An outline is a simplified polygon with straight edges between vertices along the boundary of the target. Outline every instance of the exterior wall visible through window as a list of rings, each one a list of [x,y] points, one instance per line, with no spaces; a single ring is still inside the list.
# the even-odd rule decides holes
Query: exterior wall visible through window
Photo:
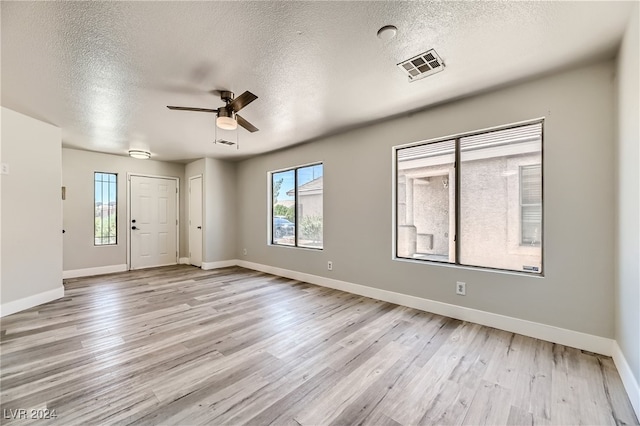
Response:
[[[402,258],[534,273],[542,273],[542,121],[531,124],[514,126],[498,130],[461,135],[449,139],[396,148],[396,258]]]

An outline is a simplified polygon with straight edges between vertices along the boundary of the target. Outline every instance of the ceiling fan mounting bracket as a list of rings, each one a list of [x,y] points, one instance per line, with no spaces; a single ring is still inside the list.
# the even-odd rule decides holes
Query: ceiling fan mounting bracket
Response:
[[[224,90],[220,92],[220,96],[223,101],[228,105],[230,102],[234,100],[234,92]]]

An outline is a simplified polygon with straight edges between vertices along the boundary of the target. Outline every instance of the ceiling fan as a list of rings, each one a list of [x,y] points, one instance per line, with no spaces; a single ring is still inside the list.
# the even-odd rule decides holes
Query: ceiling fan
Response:
[[[216,126],[225,130],[235,130],[238,124],[250,132],[255,132],[260,130],[236,113],[259,97],[250,92],[246,91],[235,99],[234,92],[224,90],[219,93],[221,98],[226,104],[218,109],[210,109],[190,107],[170,106],[166,107],[172,110],[194,111],[199,112],[216,113]]]

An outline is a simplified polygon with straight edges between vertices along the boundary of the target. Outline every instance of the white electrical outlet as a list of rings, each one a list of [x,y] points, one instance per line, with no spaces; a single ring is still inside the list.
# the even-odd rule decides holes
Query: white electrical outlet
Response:
[[[456,282],[456,294],[459,295],[466,295],[466,283],[464,282]]]
[[[247,249],[245,248],[243,248],[243,255],[245,255],[246,257],[247,253]]]
[[[332,261],[328,261],[327,265],[327,269],[330,271],[332,271],[333,265]]]

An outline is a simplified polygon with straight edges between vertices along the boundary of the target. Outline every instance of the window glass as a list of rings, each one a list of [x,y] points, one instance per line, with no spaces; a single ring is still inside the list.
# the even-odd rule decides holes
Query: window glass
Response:
[[[314,164],[271,173],[271,233],[270,240],[272,244],[322,249],[323,245],[323,164]]]
[[[312,166],[297,168],[297,200],[298,236],[298,245],[301,247],[318,248],[322,248],[323,244],[323,165],[314,165]]]
[[[525,166],[520,167],[521,213],[521,245],[539,246],[541,242],[542,220],[542,185],[541,164]]]
[[[542,122],[511,127],[500,130],[470,134],[449,140],[425,143],[396,149],[396,257],[535,273],[542,273],[543,190],[542,185]]]
[[[539,124],[492,132],[460,138],[460,264],[520,271],[539,271],[541,267],[541,252],[539,244],[522,246],[523,235],[539,233],[541,223],[541,136]]]
[[[295,209],[295,170],[290,170],[272,174],[272,211],[273,215],[272,220],[272,242],[275,244],[290,245],[295,245],[295,224],[296,220]]]
[[[422,145],[398,151],[397,177],[397,253],[399,257],[446,262],[455,262],[455,243],[453,237],[455,233],[455,187],[454,183],[455,141],[451,140]]]
[[[113,173],[108,173],[94,172],[94,179],[94,245],[113,245],[117,244],[117,175]]]

